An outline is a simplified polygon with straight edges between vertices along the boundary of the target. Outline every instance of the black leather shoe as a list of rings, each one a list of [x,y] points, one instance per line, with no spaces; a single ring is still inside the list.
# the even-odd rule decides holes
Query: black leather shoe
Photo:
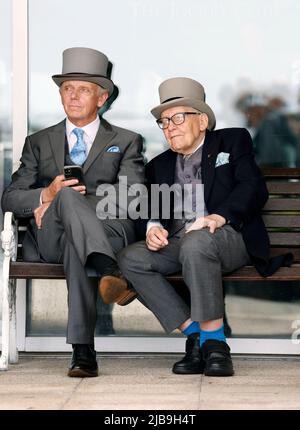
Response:
[[[186,342],[186,348],[185,346],[186,353],[184,357],[181,361],[176,362],[173,367],[172,372],[178,374],[203,374],[204,364],[200,347],[199,340],[199,333],[195,333],[188,336]]]
[[[210,340],[205,341],[201,348],[204,361],[205,362],[204,375],[209,376],[232,376],[234,373],[232,361],[230,353],[230,349],[226,342],[216,340],[212,340],[208,339]]]
[[[73,347],[73,352],[70,365],[68,372],[68,376],[73,377],[94,377],[98,376],[98,366],[96,358],[96,352],[92,345],[75,344]]]

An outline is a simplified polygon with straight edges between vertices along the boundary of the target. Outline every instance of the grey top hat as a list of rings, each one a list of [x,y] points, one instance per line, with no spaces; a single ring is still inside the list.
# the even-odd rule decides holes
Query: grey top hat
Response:
[[[108,68],[109,62],[107,56],[99,51],[93,49],[81,47],[73,47],[63,51],[63,61],[62,74],[55,75],[51,76],[55,83],[59,86],[65,81],[70,80],[76,80],[92,82],[107,90],[110,97],[114,89],[114,84],[108,75]]]
[[[207,114],[208,118],[208,129],[213,130],[216,124],[215,116],[211,108],[205,102],[205,94],[203,86],[198,82],[192,79],[183,77],[177,77],[168,79],[161,83],[159,87],[160,104],[152,109],[151,112],[156,119],[160,118],[162,112],[169,108],[179,106],[188,106]]]

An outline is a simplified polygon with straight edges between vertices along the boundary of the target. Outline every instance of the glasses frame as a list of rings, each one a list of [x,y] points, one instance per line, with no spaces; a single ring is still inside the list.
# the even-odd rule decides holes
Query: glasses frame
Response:
[[[156,120],[156,122],[159,128],[163,130],[167,129],[169,127],[170,123],[171,120],[174,125],[180,125],[184,123],[186,118],[184,117],[187,115],[202,115],[203,112],[177,112],[177,113],[173,115],[170,117],[162,117]],[[178,122],[176,123],[173,118],[178,115],[183,115],[183,119],[182,121],[178,123]],[[168,121],[166,126],[160,121],[165,120],[167,120]]]

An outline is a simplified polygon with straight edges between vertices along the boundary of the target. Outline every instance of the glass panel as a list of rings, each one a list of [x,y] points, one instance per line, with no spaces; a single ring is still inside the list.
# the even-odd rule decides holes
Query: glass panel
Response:
[[[11,100],[11,75],[12,71],[11,56],[11,1],[7,0],[2,0],[0,4],[0,193],[2,196],[3,189],[10,181],[12,166],[12,123]],[[1,227],[2,225],[2,211],[0,215]]]
[[[299,94],[300,66],[299,48],[300,28],[298,24],[300,5],[297,0],[271,0],[262,4],[259,0],[243,3],[242,9],[238,0],[199,2],[192,1],[128,0],[85,0],[83,9],[81,0],[49,1],[29,0],[30,130],[34,131],[52,125],[64,117],[56,87],[50,76],[61,72],[62,50],[72,46],[85,46],[101,50],[107,54],[114,65],[112,77],[120,90],[119,96],[105,116],[108,121],[141,133],[145,139],[145,149],[148,160],[166,148],[162,133],[158,128],[149,112],[159,102],[157,88],[163,79],[174,76],[191,76],[204,84],[208,102],[216,114],[217,128],[246,126],[253,136],[258,162],[262,165],[285,166],[300,166],[300,143]],[[299,283],[294,286],[271,285],[255,286],[240,283],[227,286],[226,307],[234,335],[290,337],[290,324],[297,314]],[[29,297],[28,335],[65,334],[66,312],[66,290],[59,282],[40,288],[41,281],[35,281]],[[105,317],[98,325],[104,333],[126,334],[162,334],[162,330],[150,313],[137,302],[123,309],[115,307],[102,310]],[[113,330],[111,322],[111,313],[113,317]],[[265,296],[261,296],[263,287]]]
[[[27,335],[43,336],[47,335],[52,336],[65,336],[66,332],[67,318],[67,290],[65,281],[60,281],[32,280],[32,288],[28,288],[29,294],[30,312],[28,313],[27,324]],[[136,301],[125,307],[110,305],[104,305],[98,298],[97,307],[98,316],[95,333],[97,335],[124,335],[128,336],[133,335],[163,335],[160,325],[150,312],[140,302]]]
[[[11,58],[11,0],[2,0],[0,3],[0,196],[1,196],[4,188],[10,181],[12,166],[12,123],[11,100],[11,73],[12,69]],[[2,232],[3,224],[3,215],[1,210],[0,212],[0,227]],[[0,278],[0,297],[2,297],[2,271],[1,269]],[[1,247],[0,252],[0,264],[2,261],[3,255]],[[0,319],[1,317],[1,308],[0,310]]]
[[[291,338],[292,333],[295,328],[294,322],[298,321],[297,328],[300,323],[300,287],[299,282],[272,282],[268,283],[250,282],[241,282],[229,283],[225,283],[226,295],[225,299],[227,319],[232,332],[232,337],[244,337],[249,338],[253,337],[272,338]]]

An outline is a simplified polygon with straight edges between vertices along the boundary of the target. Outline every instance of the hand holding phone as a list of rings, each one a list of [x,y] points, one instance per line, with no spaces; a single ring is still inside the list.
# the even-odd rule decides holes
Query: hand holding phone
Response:
[[[66,179],[66,180],[73,179],[77,179],[78,181],[78,183],[73,186],[84,185],[84,177],[82,167],[78,165],[67,165],[69,166],[64,166],[64,175]]]

